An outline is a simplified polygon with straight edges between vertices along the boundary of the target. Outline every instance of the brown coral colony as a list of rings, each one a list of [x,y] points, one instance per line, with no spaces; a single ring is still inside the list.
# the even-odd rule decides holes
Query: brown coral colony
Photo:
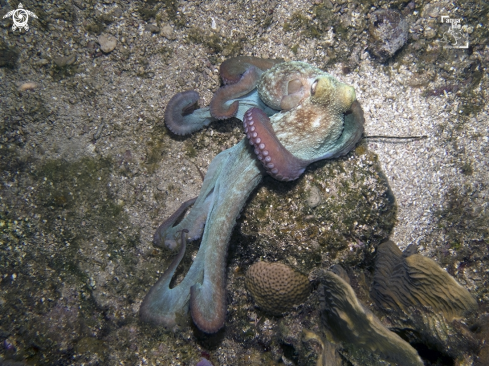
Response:
[[[252,295],[255,301],[260,308],[265,311],[275,315],[280,315],[285,312],[290,310],[296,305],[303,303],[307,298],[310,292],[310,284],[308,278],[299,272],[284,264],[280,263],[272,263],[260,261],[249,267],[246,276],[246,286]]]

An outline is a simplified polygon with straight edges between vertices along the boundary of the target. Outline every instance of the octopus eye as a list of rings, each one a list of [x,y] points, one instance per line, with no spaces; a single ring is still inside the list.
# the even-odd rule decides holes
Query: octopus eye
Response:
[[[311,95],[314,95],[316,91],[317,83],[318,85],[318,80],[315,80],[312,85],[311,88]]]

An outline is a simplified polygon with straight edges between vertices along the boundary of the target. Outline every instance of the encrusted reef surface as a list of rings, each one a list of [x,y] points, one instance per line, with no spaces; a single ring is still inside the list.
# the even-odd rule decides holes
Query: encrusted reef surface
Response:
[[[365,262],[372,257],[377,245],[391,235],[396,219],[396,207],[394,197],[379,166],[376,155],[368,151],[361,145],[355,151],[345,158],[319,163],[313,174],[306,174],[300,182],[283,183],[267,180],[252,199],[243,212],[242,217],[241,233],[248,236],[249,245],[244,249],[250,252],[245,256],[251,263],[259,259],[264,259],[284,262],[306,274],[319,265],[328,267],[340,263],[353,267]]]
[[[489,111],[487,103],[489,51],[488,7],[486,2],[301,0],[259,2],[255,1],[22,1],[23,7],[39,17],[28,17],[29,30],[12,30],[13,20],[2,16],[19,7],[19,1],[0,0],[0,365],[197,365],[279,365],[356,364],[354,352],[339,358],[337,340],[321,325],[326,306],[354,304],[350,318],[372,319],[384,335],[393,330],[416,349],[425,365],[489,365],[489,271],[489,209]],[[163,123],[164,109],[173,94],[194,88],[206,107],[221,84],[218,67],[225,60],[238,55],[308,62],[353,87],[365,114],[365,135],[428,136],[420,141],[366,139],[344,158],[312,164],[298,181],[281,183],[268,176],[251,196],[234,229],[227,259],[227,313],[225,327],[213,337],[200,333],[186,316],[179,320],[180,330],[174,334],[140,321],[138,312],[143,298],[172,261],[175,253],[152,246],[154,230],[184,202],[198,195],[202,182],[201,176],[218,153],[237,144],[244,136],[242,124],[234,119],[214,123],[187,137],[172,136]],[[440,267],[432,272],[446,271],[466,290],[477,304],[476,312],[445,318],[424,306],[413,312],[392,306],[396,300],[381,301],[370,291],[376,272],[377,247],[389,237],[404,253],[394,259],[404,267],[398,278],[410,278],[410,262],[419,255]],[[247,268],[259,261],[282,263],[303,276],[309,276],[311,293],[306,300],[277,316],[258,308],[245,286]],[[173,282],[181,282],[198,250],[199,242],[191,242]],[[340,282],[331,274],[322,284],[315,270],[331,271],[338,264],[344,267]],[[320,287],[333,282],[349,297],[331,293],[327,302]],[[460,20],[460,30],[440,21],[442,16]],[[468,41],[468,48],[453,48],[457,41]]]

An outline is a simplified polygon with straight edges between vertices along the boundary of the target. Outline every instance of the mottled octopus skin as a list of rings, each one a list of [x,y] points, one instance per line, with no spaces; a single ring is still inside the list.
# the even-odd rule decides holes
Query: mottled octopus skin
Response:
[[[208,125],[215,120],[205,109],[198,109],[199,94],[193,90],[179,93],[172,97],[167,106],[165,112],[164,117],[167,128],[176,135],[186,135],[196,131]]]
[[[263,74],[258,84],[258,90],[260,98],[266,104],[274,109],[283,110],[289,110],[297,106],[301,100],[310,96],[311,85],[319,75],[323,75],[327,73],[315,67],[303,62],[287,62],[273,67]]]
[[[270,120],[266,114],[258,108],[251,108],[245,114],[243,121],[244,129],[249,142],[254,148],[254,152],[259,160],[263,165],[268,174],[279,180],[286,181],[296,180],[304,171],[308,164],[307,161],[297,158],[286,149],[282,145],[275,134]]]
[[[229,106],[225,106],[227,101],[241,97],[249,93],[256,88],[256,85],[262,73],[262,71],[253,66],[245,72],[237,83],[224,86],[216,91],[210,103],[210,112],[213,117],[220,120],[224,119],[228,119],[237,115],[239,104],[239,100],[234,100]]]
[[[259,58],[248,56],[240,56],[228,59],[223,62],[220,67],[220,75],[225,85],[230,84],[234,84],[238,82],[243,74],[252,66],[253,66],[263,71],[269,69],[277,64],[284,62],[284,59],[267,59]]]
[[[207,333],[217,332],[224,325],[226,313],[225,280],[227,250],[231,233],[238,215],[250,194],[262,179],[264,173],[262,163],[268,163],[264,148],[280,169],[273,175],[274,168],[264,166],[275,178],[296,179],[310,162],[342,155],[351,150],[360,138],[363,131],[363,114],[351,88],[339,82],[330,75],[305,63],[282,63],[270,68],[271,73],[265,73],[272,83],[272,87],[261,79],[258,88],[239,98],[239,105],[235,116],[244,121],[249,134],[252,126],[259,127],[256,136],[252,134],[233,147],[218,154],[210,164],[200,194],[187,215],[178,225],[172,226],[184,208],[159,227],[154,239],[172,250],[180,247],[179,253],[168,269],[144,299],[140,312],[144,320],[173,329],[177,328],[176,319],[190,310],[192,318],[197,327]],[[173,118],[172,122],[195,126],[213,118],[209,108],[198,109],[189,114],[189,102],[195,98],[176,96],[178,102],[169,104],[165,113]],[[194,240],[202,236],[199,250],[184,279],[176,286],[170,289],[169,285],[177,267],[183,256],[185,243],[178,243],[182,230],[188,230],[189,239]],[[225,107],[231,106],[235,99],[230,99],[223,103]],[[277,111],[284,100],[288,110]],[[268,106],[264,101],[276,100],[279,104],[271,101]],[[287,158],[282,158],[281,153],[289,154]],[[264,97],[267,93],[275,97]],[[256,157],[261,153],[261,161]],[[294,73],[284,72],[291,69]],[[282,87],[277,89],[273,85]]]
[[[250,142],[254,147],[255,153],[267,172],[273,177],[279,180],[296,180],[309,164],[318,160],[340,156],[351,150],[363,133],[363,114],[358,104],[353,88],[338,81],[329,74],[302,62],[288,62],[274,66],[263,74],[258,86],[258,91],[261,99],[272,108],[277,108],[285,103],[290,108],[274,115],[270,119],[256,108],[247,111],[243,120],[245,131]],[[294,91],[287,95],[292,82]],[[278,139],[278,134],[283,137]],[[302,142],[307,140],[307,144]]]
[[[190,311],[195,324],[205,333],[215,333],[223,326],[226,314],[225,281],[227,247],[236,218],[244,205],[248,196],[262,179],[262,174],[259,164],[248,149],[247,142],[243,140],[235,146],[217,155],[212,162],[206,175],[200,195],[187,216],[177,225],[168,230],[160,236],[166,235],[168,246],[176,247],[175,238],[182,229],[187,228],[191,231],[194,224],[190,219],[194,212],[205,212],[207,216],[199,251],[185,277],[176,287],[170,289],[169,284],[181,259],[180,254],[144,299],[140,312],[142,319],[172,329],[177,326],[176,320],[178,316],[186,313],[190,303]]]
[[[280,59],[275,60],[271,59],[264,59],[247,56],[241,56],[234,58],[228,59],[221,64],[220,73],[222,80],[225,85],[216,91],[213,98],[210,103],[210,107],[211,115],[218,120],[227,119],[236,116],[238,109],[239,101],[235,100],[231,105],[225,105],[229,100],[236,99],[249,93],[254,90],[263,72],[284,60]]]

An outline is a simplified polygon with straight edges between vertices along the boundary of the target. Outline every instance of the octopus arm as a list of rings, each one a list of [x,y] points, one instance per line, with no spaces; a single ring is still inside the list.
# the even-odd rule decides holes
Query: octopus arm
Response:
[[[241,78],[241,77],[249,68],[253,66],[257,68],[262,71],[267,70],[277,64],[284,62],[284,59],[267,59],[259,58],[248,56],[240,56],[225,60],[220,67],[220,74],[223,81],[225,85],[237,83]]]
[[[245,114],[243,121],[244,127],[250,144],[253,145],[255,154],[269,175],[278,180],[288,181],[297,179],[304,171],[307,166],[310,162],[296,157],[282,145],[275,133],[268,117],[260,108],[251,108]]]
[[[188,235],[190,242],[199,239],[202,235],[207,218],[212,205],[216,180],[220,173],[226,158],[226,154],[221,153],[212,161],[209,167],[202,186],[201,191],[189,213],[180,221],[178,225],[174,226],[173,225],[186,208],[190,205],[192,200],[184,202],[179,209],[164,222],[157,230],[154,237],[155,243],[158,242],[159,246],[168,248],[172,250],[178,248],[177,239],[182,228],[188,230]]]
[[[208,217],[199,252],[203,252],[205,257],[204,274],[203,281],[194,283],[190,292],[190,312],[195,325],[205,333],[215,333],[224,325],[227,305],[226,300],[226,258],[232,230],[236,223],[236,219],[243,207],[249,195],[261,180],[262,176],[258,164],[246,146],[246,141],[243,140],[232,148],[227,150],[228,156],[214,188],[214,200]]]
[[[210,111],[212,116],[219,120],[226,119],[236,116],[239,106],[239,101],[235,100],[230,104],[226,103],[231,100],[236,99],[245,95],[256,89],[257,84],[262,72],[262,71],[253,66],[247,69],[237,83],[226,85],[216,91],[210,103]]]
[[[205,108],[199,109],[198,105],[199,95],[196,91],[186,91],[174,95],[168,103],[164,114],[165,122],[169,130],[178,135],[186,135],[196,131],[208,125],[216,119],[211,116],[209,108]]]
[[[154,245],[158,247],[163,247],[164,243],[164,236],[167,230],[172,227],[175,223],[185,212],[190,206],[194,204],[197,199],[197,197],[186,201],[167,219],[159,226],[154,235],[153,240]],[[169,248],[172,249],[174,248]]]
[[[185,253],[186,247],[186,230],[182,230],[181,235],[181,246],[177,255],[172,261],[170,265],[161,277],[144,298],[140,308],[140,316],[143,321],[149,322],[163,326],[169,329],[174,329],[177,325],[177,321],[178,313],[183,316],[188,310],[188,295],[185,294],[183,282],[178,286],[172,289],[169,288],[173,276]],[[202,268],[200,268],[200,274],[202,274]],[[190,271],[186,278],[189,278]],[[200,276],[194,276],[198,279]]]

